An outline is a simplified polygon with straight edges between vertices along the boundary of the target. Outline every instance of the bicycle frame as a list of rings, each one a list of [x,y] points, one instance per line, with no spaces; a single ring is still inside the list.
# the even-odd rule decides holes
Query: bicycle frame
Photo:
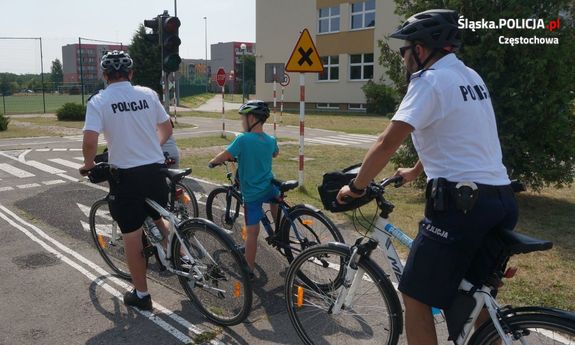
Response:
[[[413,240],[400,229],[396,227],[385,218],[379,216],[377,221],[373,229],[373,233],[371,237],[378,245],[381,249],[396,277],[398,282],[401,280],[404,267],[392,242],[392,238],[396,239],[411,250]],[[498,319],[498,312],[500,307],[491,295],[491,288],[483,285],[480,289],[476,289],[472,296],[475,301],[475,306],[465,323],[457,339],[454,341],[456,345],[461,345],[465,344],[478,317],[484,305],[488,311],[489,315],[505,345],[511,345],[511,337],[505,334]],[[356,265],[359,259],[357,252],[358,247],[354,247],[349,262],[346,267],[344,282],[336,300],[331,310],[334,315],[341,311],[343,305],[350,306],[353,304],[353,299],[356,291],[364,275],[364,271]],[[460,283],[459,290],[470,292],[476,287],[465,279]]]
[[[178,275],[188,278],[194,277],[203,278],[203,274],[199,267],[200,263],[198,263],[185,245],[180,248],[190,260],[190,268],[193,269],[193,274],[175,269],[171,263],[172,258],[171,256],[175,236],[180,243],[184,243],[184,240],[177,229],[178,225],[178,220],[175,215],[165,209],[153,200],[146,198],[146,203],[160,214],[161,217],[169,221],[169,230],[168,245],[165,252],[160,242],[152,243],[157,250],[160,261],[165,266],[167,270]],[[195,243],[203,254],[213,262],[216,263],[216,262],[197,239],[195,239]],[[209,287],[214,290],[224,292],[226,291],[213,287]]]

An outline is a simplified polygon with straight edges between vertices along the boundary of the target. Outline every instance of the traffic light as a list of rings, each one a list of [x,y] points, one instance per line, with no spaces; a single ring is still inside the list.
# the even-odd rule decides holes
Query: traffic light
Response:
[[[153,19],[148,20],[144,20],[144,27],[152,29],[152,33],[146,33],[146,39],[150,41],[150,42],[157,43],[159,42],[159,19],[158,17]]]
[[[179,36],[179,28],[181,24],[180,20],[176,17],[164,16],[162,19],[162,31],[161,29],[162,42],[163,70],[168,73],[178,71],[181,62],[181,58],[179,55],[179,47],[181,43]]]

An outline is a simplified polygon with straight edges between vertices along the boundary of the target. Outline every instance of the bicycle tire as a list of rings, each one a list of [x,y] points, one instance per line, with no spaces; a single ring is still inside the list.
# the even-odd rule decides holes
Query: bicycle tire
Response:
[[[331,242],[337,242],[344,243],[343,237],[333,222],[321,212],[304,205],[296,205],[289,210],[287,217],[282,217],[280,229],[281,229],[281,238],[284,245],[285,245],[284,252],[288,262],[292,262],[295,257],[304,250],[315,245]],[[294,234],[292,224],[296,224],[297,229],[305,236],[301,241]]]
[[[362,279],[355,296],[359,298],[367,297],[367,300],[342,309],[340,314],[333,314],[329,308],[337,295],[338,290],[341,283],[335,281],[340,279],[342,273],[333,271],[344,271],[345,263],[349,261],[351,254],[351,250],[349,246],[339,243],[329,243],[308,248],[298,256],[291,264],[287,273],[284,293],[289,317],[291,322],[302,342],[307,345],[320,344],[350,344],[354,343],[396,345],[403,327],[401,303],[391,282],[381,268],[369,258],[362,258],[358,264],[359,268],[363,269],[367,277]],[[306,285],[298,279],[302,270],[306,271],[305,275],[309,277],[314,272],[322,271],[326,274],[336,277],[332,280],[332,289]],[[338,267],[318,265],[317,258],[333,258],[340,256],[333,264],[343,260],[344,264]],[[349,323],[345,323],[344,316],[350,316]],[[376,325],[369,327],[369,321],[374,321]],[[330,285],[329,278],[323,285]],[[374,290],[373,296],[367,294]]]
[[[199,217],[199,208],[197,199],[194,194],[192,190],[185,184],[181,181],[176,182],[176,190],[180,188],[188,195],[189,199],[187,203],[177,200],[174,201],[173,212],[180,221],[182,221],[191,218],[195,218]]]
[[[131,276],[126,261],[124,246],[121,233],[118,225],[111,217],[108,207],[108,200],[105,198],[97,201],[93,204],[90,210],[89,220],[90,230],[93,239],[97,249],[101,256],[110,268],[114,271],[117,276],[127,280],[131,280]],[[103,221],[109,224],[102,224]]]
[[[236,243],[244,243],[245,239],[243,238],[242,229],[244,226],[244,220],[241,216],[240,211],[243,203],[241,197],[239,199],[236,194],[232,192],[232,186],[222,186],[216,188],[209,193],[206,202],[206,213],[207,219],[213,222],[220,227],[231,232],[229,234]],[[225,211],[228,206],[228,199],[227,201],[228,192],[230,197],[229,201],[230,205],[230,209],[229,222],[226,222],[226,218]]]
[[[515,340],[519,343],[521,339],[525,340],[525,336],[528,336],[527,344],[559,344],[563,345],[568,344],[575,344],[575,320],[562,317],[558,315],[554,315],[543,313],[530,313],[514,315],[504,318],[502,324],[506,333],[511,334],[523,334],[520,339]],[[492,322],[488,322],[481,326],[472,336],[468,345],[489,345],[501,338]],[[565,335],[553,335],[553,338],[558,339],[556,343],[550,336],[550,332],[561,332]]]
[[[180,283],[186,294],[195,306],[210,320],[220,325],[229,326],[239,324],[249,315],[252,305],[252,288],[247,263],[230,237],[220,228],[211,222],[200,219],[192,219],[186,221],[177,228],[179,232],[197,263],[196,265],[207,279],[196,280],[178,275]],[[180,248],[182,243],[175,236],[172,248],[173,265],[176,269],[189,272],[190,268],[182,257]],[[199,243],[206,251],[200,250]]]

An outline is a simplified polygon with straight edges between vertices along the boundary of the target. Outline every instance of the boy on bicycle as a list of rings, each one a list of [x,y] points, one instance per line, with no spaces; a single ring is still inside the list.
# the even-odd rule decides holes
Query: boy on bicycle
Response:
[[[268,202],[279,196],[279,190],[273,185],[272,158],[276,157],[279,153],[276,139],[263,131],[263,125],[270,115],[269,105],[262,101],[252,100],[240,106],[239,112],[242,116],[242,124],[244,132],[236,137],[234,141],[222,152],[210,161],[210,165],[214,166],[230,160],[237,159],[240,183],[244,204],[244,212],[247,231],[247,238],[245,244],[245,255],[250,271],[251,278],[253,276],[257,247],[257,239],[259,232],[259,223],[264,215],[263,204]],[[275,221],[278,209],[277,204],[271,202],[270,207]]]

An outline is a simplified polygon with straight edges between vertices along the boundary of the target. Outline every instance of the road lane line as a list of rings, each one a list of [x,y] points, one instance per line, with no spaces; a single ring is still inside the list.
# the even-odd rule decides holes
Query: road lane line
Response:
[[[16,187],[20,189],[26,189],[31,188],[40,187],[41,185],[37,183],[30,183],[32,184],[17,185]]]
[[[9,186],[7,187],[0,187],[0,192],[14,190],[14,188]]]
[[[23,170],[15,167],[9,164],[4,163],[0,163],[0,170],[2,170],[10,174],[19,178],[23,178],[34,177],[35,175],[26,171]]]
[[[348,143],[344,143],[338,140],[327,140],[323,138],[319,139],[320,138],[307,138],[309,139],[305,139],[305,141],[313,143],[325,144],[332,145],[346,146],[349,145]]]
[[[78,164],[78,163],[66,160],[59,158],[55,158],[53,159],[49,159],[49,161],[62,165],[68,167],[72,168],[77,170],[78,169],[83,166],[81,165],[83,164]]]
[[[68,149],[66,148],[55,148],[51,151],[56,152],[61,152],[68,151]]]
[[[43,148],[41,149],[37,149],[34,151],[39,152],[48,152],[52,149],[48,148]]]
[[[5,207],[0,204],[0,210],[6,213],[36,232],[41,237],[54,244],[58,248],[94,270],[99,274],[103,276],[110,276],[111,274],[102,268],[75,251],[67,247],[47,234],[36,226],[27,222]],[[161,311],[161,312],[177,322],[191,332],[195,334],[202,334],[204,331],[177,314],[154,301],[154,308]],[[132,289],[132,287],[122,280],[113,276],[108,278],[109,279],[128,291]],[[221,345],[221,342],[213,340],[210,344]]]
[[[54,185],[58,184],[65,183],[65,181],[59,179],[57,180],[43,181],[42,183],[46,185]]]
[[[105,290],[123,304],[123,297],[122,293],[105,282],[100,278],[96,276],[72,260],[37,237],[25,228],[8,217],[4,213],[0,212],[0,218],[2,218],[15,228],[19,230],[33,241],[37,243],[47,251],[53,254],[58,258],[87,277],[90,281],[94,282]],[[192,339],[163,320],[153,313],[141,310],[136,308],[131,308],[136,311],[165,330],[183,343],[188,343],[192,342]],[[16,216],[12,217],[24,224],[27,224]],[[4,207],[0,205],[0,209],[7,211]]]

